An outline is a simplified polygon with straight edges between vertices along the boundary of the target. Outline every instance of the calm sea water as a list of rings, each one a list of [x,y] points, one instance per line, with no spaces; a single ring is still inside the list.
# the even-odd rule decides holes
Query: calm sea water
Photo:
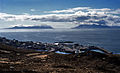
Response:
[[[12,29],[0,29],[0,37],[5,37],[9,39],[16,39],[22,41],[32,41],[39,42],[37,41],[43,42],[47,42],[52,43],[58,41],[73,41],[80,44],[85,45],[92,45],[101,47],[105,48],[105,49],[115,53],[120,53],[120,29],[36,29],[38,30],[34,29],[16,29],[18,30]]]

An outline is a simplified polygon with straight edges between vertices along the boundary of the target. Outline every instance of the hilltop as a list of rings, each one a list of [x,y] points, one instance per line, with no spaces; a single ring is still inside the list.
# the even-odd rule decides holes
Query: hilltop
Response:
[[[92,52],[86,53],[82,53],[77,56],[74,54],[59,54],[52,52],[41,52],[33,50],[23,49],[17,48],[0,43],[0,71],[7,71],[6,73],[10,72],[15,73],[16,73],[15,71],[19,72],[20,73],[52,73],[85,73],[118,73],[120,72],[120,55],[108,55],[101,53],[90,51]]]

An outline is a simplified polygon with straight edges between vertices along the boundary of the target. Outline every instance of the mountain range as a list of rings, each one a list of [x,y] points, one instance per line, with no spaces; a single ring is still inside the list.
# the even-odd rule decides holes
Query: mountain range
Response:
[[[112,26],[102,25],[98,25],[92,24],[94,25],[80,25],[73,28],[71,29],[75,29],[86,28],[120,28],[120,26]]]

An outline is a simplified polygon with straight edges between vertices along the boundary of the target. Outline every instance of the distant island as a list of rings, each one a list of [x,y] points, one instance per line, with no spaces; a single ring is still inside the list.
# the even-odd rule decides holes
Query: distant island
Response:
[[[80,25],[76,27],[75,27],[71,29],[75,29],[86,28],[120,28],[120,26],[112,26],[102,25],[98,25],[92,24],[94,25]]]
[[[43,25],[39,26],[16,26],[8,28],[5,29],[53,29],[53,27],[46,25]]]

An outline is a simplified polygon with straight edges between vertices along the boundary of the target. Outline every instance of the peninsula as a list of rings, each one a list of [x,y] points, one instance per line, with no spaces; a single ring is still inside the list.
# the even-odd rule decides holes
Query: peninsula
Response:
[[[42,25],[40,26],[16,26],[8,28],[6,29],[53,29],[53,27],[46,25]]]

